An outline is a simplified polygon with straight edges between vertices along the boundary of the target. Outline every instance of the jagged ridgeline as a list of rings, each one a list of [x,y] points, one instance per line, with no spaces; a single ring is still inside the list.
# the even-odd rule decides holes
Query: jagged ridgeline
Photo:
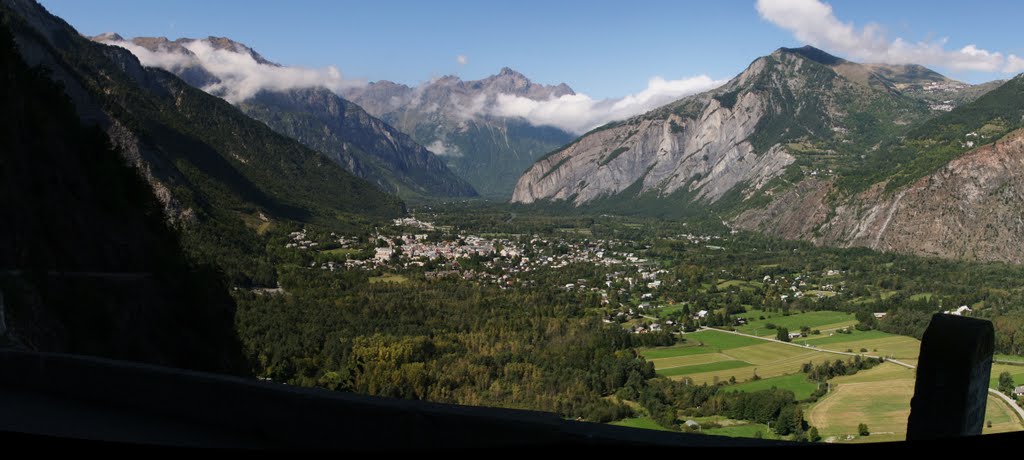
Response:
[[[507,200],[522,172],[542,155],[571,141],[576,136],[559,128],[548,126],[535,126],[523,119],[489,114],[484,108],[493,106],[500,96],[513,96],[539,101],[575,94],[567,84],[545,85],[532,82],[526,76],[509,68],[502,68],[499,73],[480,80],[464,81],[454,76],[443,77],[412,87],[387,81],[381,81],[345,90],[345,96],[380,118],[406,133],[442,157],[453,171],[471,183],[484,196]],[[469,107],[477,107],[481,113],[474,113]]]
[[[94,355],[216,372],[245,374],[247,368],[234,329],[235,308],[222,276],[208,266],[198,266],[188,261],[173,230],[166,225],[162,206],[151,188],[125,160],[100,128],[83,126],[62,87],[51,80],[49,70],[24,64],[8,26],[15,20],[6,6],[0,7],[0,109],[4,121],[0,126],[0,209],[4,210],[0,233],[0,314],[7,329],[0,331],[0,341],[38,350]]]
[[[198,260],[217,264],[227,271],[233,283],[240,285],[274,285],[275,270],[258,256],[265,252],[253,229],[283,221],[305,222],[340,228],[399,215],[404,210],[401,201],[349,173],[324,156],[250,118],[229,103],[194,88],[166,71],[145,67],[126,49],[92,42],[30,0],[3,0],[3,8],[24,59],[30,64],[52,69],[54,78],[62,83],[85,124],[98,124],[146,178],[155,191],[170,219],[182,226],[185,245]]]
[[[705,206],[719,202],[731,192],[752,193],[773,182],[796,180],[806,171],[834,169],[849,162],[855,155],[933,115],[927,102],[907,96],[870,70],[810,47],[797,49],[782,49],[754,61],[743,73],[716,90],[688,97],[640,116],[603,126],[576,140],[573,144],[540,160],[520,178],[512,201],[526,203],[542,200],[570,200],[576,205],[599,201],[629,191],[652,198],[683,197],[675,204]]]

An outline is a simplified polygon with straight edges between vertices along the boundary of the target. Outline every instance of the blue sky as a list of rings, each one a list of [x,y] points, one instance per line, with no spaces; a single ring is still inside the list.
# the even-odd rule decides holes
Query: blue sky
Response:
[[[88,36],[114,30],[125,37],[144,36],[191,37],[226,36],[251,46],[270,60],[293,66],[315,67],[336,66],[348,78],[396,81],[412,85],[448,73],[472,80],[496,73],[503,65],[519,70],[538,83],[565,83],[594,98],[620,97],[643,90],[653,76],[673,80],[705,75],[717,80],[731,78],[757,57],[783,46],[799,46],[811,41],[829,52],[858,61],[927,59],[926,65],[954,78],[974,83],[1009,77],[1024,69],[1008,56],[1024,56],[1024,44],[1018,23],[1024,15],[1024,4],[1014,1],[900,1],[794,0],[791,10],[766,1],[762,12],[755,1],[578,1],[562,0],[501,2],[469,1],[391,1],[387,2],[223,0],[40,0],[43,5]],[[839,24],[852,25],[852,33],[839,37],[822,17],[821,5],[831,6],[831,17]],[[985,61],[960,62],[958,52],[970,44],[969,54]],[[889,46],[899,38],[912,49]],[[878,29],[866,35],[863,26],[875,24]],[[867,41],[874,46],[865,52]]]

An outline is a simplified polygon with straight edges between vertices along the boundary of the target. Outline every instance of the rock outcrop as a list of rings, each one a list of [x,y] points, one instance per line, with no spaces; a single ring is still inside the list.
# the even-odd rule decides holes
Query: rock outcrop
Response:
[[[640,118],[587,135],[568,147],[539,161],[521,177],[514,191],[512,202],[531,203],[541,199],[569,200],[578,205],[606,196],[618,194],[639,182],[641,192],[653,191],[661,195],[668,195],[680,190],[695,192],[697,198],[716,201],[737,184],[746,183],[758,188],[783,171],[795,159],[779,146],[759,155],[748,140],[766,109],[763,97],[749,93],[740,96],[733,107],[725,107],[717,99],[709,98],[704,110],[698,117],[685,118],[673,113],[666,118]]]
[[[687,98],[663,108],[622,122],[613,123],[592,131],[565,148],[549,155],[535,163],[519,180],[513,193],[512,203],[531,203],[541,200],[568,200],[577,205],[620,193],[639,184],[638,192],[666,196],[681,191],[692,193],[695,199],[714,202],[740,183],[757,189],[784,171],[796,159],[778,144],[759,153],[750,140],[767,112],[776,111],[770,93],[748,90],[753,81],[763,79],[769,58],[758,58],[741,74],[720,89]],[[801,81],[794,80],[772,82],[790,90]]]
[[[866,191],[837,203],[829,203],[830,181],[806,180],[764,208],[745,211],[732,221],[736,227],[790,239],[804,239],[825,245],[866,247],[879,250],[970,260],[1024,263],[1024,180],[1024,130],[1018,130],[991,144],[977,148],[953,160],[939,170],[899,189],[886,191],[886,183],[876,184]]]

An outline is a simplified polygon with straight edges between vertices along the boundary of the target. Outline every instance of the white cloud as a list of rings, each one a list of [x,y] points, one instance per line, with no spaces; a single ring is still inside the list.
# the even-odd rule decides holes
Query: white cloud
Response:
[[[545,100],[536,100],[508,94],[489,95],[481,93],[473,97],[454,97],[451,102],[455,114],[465,122],[479,116],[520,117],[532,124],[553,126],[575,133],[582,133],[603,124],[640,114],[686,96],[711,89],[725,83],[702,75],[697,77],[672,80],[656,77],[650,79],[646,88],[639,92],[615,99],[594,99],[584,94],[569,95]],[[206,41],[195,40],[183,43],[186,52],[163,49],[154,52],[128,41],[114,41],[108,43],[126,48],[138,57],[143,65],[162,68],[176,73],[190,67],[201,67],[219,80],[201,89],[235,103],[249,99],[261,90],[283,91],[291,89],[311,87],[325,87],[341,95],[344,90],[366,84],[362,81],[346,80],[336,67],[314,69],[295,67],[279,67],[258,62],[248,53],[225,49],[216,49]],[[459,155],[458,151],[447,148],[441,143],[434,143],[427,147],[439,154]],[[406,103],[417,107],[421,102],[419,98],[426,85],[420,85],[414,92],[412,99]],[[469,62],[465,55],[459,55],[456,60],[461,64]],[[427,112],[438,111],[438,106],[426,107]]]
[[[890,40],[881,26],[870,23],[858,29],[851,23],[845,23],[836,18],[829,4],[816,0],[757,0],[756,8],[762,18],[793,33],[797,39],[807,44],[863,62],[878,62],[894,64],[917,64],[961,70],[992,72],[1019,72],[1021,68],[1020,59],[1012,55],[1007,57],[1000,53],[980,49],[971,44],[957,50],[945,50],[946,39],[932,41],[908,42],[900,38]]]
[[[197,63],[194,57],[181,53],[171,52],[162,49],[155,52],[143,47],[128,41],[108,41],[104,43],[121,47],[128,50],[137,57],[142,65],[150,67],[158,67],[173,72],[197,65]]]
[[[452,103],[456,109],[454,113],[464,120],[471,119],[478,115],[489,111],[487,94],[480,93],[471,97],[453,98]]]
[[[182,44],[191,54],[167,50],[152,51],[127,41],[117,41],[109,43],[127,49],[137,56],[143,65],[162,68],[174,72],[198,65],[221,81],[201,88],[208,92],[222,97],[229,102],[236,103],[249,99],[261,90],[284,91],[297,88],[324,87],[336,93],[345,89],[366,84],[362,81],[345,79],[337,68],[333,66],[320,69],[314,69],[298,67],[281,67],[257,62],[250,54],[226,49],[216,49],[206,41],[196,40]]]
[[[556,98],[540,101],[518,96],[503,94],[498,95],[495,104],[487,110],[487,114],[508,117],[521,117],[535,125],[548,125],[579,134],[609,122],[623,119],[646,112],[686,96],[709,90],[724,84],[726,80],[714,80],[704,74],[696,77],[676,80],[666,80],[660,77],[655,77],[649,80],[647,88],[640,92],[616,99],[606,99],[596,100],[584,94],[566,95]]]
[[[1024,59],[1012,54],[1010,54],[1007,59],[1007,64],[1005,70],[1007,72],[1016,74],[1019,73],[1024,72]]]
[[[461,153],[457,146],[447,146],[442,140],[438,139],[425,146],[428,150],[437,155],[442,156],[460,156]]]
[[[457,63],[461,65],[466,65],[468,62],[468,58],[464,55],[458,55],[456,58]]]

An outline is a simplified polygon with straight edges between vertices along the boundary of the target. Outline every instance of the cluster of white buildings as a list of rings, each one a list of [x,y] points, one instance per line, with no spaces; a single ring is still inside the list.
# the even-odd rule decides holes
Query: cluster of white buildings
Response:
[[[286,244],[285,248],[295,248],[305,250],[317,247],[320,243],[310,240],[305,229],[290,233],[289,236],[292,240],[292,242]]]
[[[476,256],[492,256],[498,254],[508,257],[518,256],[521,252],[520,248],[515,247],[515,243],[505,240],[498,241],[472,236],[467,236],[454,241],[449,240],[430,242],[428,234],[406,234],[393,239],[378,237],[387,242],[387,246],[376,247],[372,261],[374,266],[378,266],[390,264],[397,253],[399,263],[407,264],[418,262],[421,266],[423,260],[436,260],[441,259],[449,261]],[[497,244],[508,245],[499,251],[495,249]]]
[[[974,310],[965,305],[963,305],[954,310],[947,310],[943,313],[947,314],[959,316],[966,316]]]
[[[960,83],[946,82],[930,82],[922,86],[922,90],[926,92],[949,91],[958,91],[966,88],[968,86]]]
[[[810,291],[825,291],[834,292],[844,290],[844,286],[845,282],[841,281],[837,284],[829,283],[814,285],[818,281],[807,282],[811,279],[803,275],[797,275],[793,277],[792,281],[781,275],[774,277],[767,275],[762,278],[762,284],[766,286],[771,285],[779,286],[783,290],[788,289],[791,294],[779,294],[780,300],[786,301],[791,298],[795,299],[804,297]],[[825,277],[834,277],[842,275],[843,271],[833,270],[826,270],[821,275]],[[810,292],[811,295],[817,297],[824,297],[828,295],[820,292]]]
[[[401,226],[418,228],[424,230],[434,230],[435,228],[433,224],[429,222],[425,222],[417,220],[414,216],[409,218],[398,218],[393,220],[394,226]]]

